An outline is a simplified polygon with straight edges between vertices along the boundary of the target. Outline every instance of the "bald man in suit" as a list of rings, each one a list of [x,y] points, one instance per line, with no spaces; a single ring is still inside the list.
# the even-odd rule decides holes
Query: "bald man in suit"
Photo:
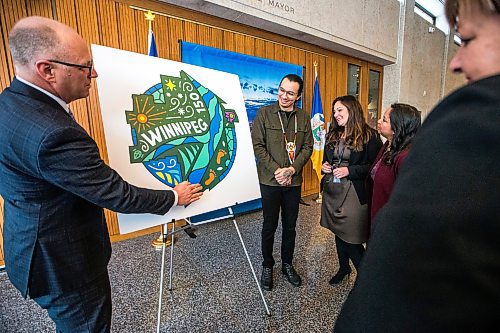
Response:
[[[109,332],[111,327],[111,294],[107,267],[111,254],[110,240],[102,207],[123,213],[142,213],[165,214],[173,205],[185,205],[201,198],[201,185],[183,182],[171,190],[152,190],[133,186],[122,179],[119,174],[102,161],[96,143],[74,119],[67,103],[88,97],[92,79],[97,76],[87,44],[72,28],[60,23],[43,17],[28,17],[18,21],[10,31],[9,46],[16,71],[16,77],[11,84],[0,96],[0,141],[3,147],[0,151],[0,194],[4,200],[4,245],[6,268],[10,280],[24,297],[29,296],[45,309],[56,325],[58,332]]]

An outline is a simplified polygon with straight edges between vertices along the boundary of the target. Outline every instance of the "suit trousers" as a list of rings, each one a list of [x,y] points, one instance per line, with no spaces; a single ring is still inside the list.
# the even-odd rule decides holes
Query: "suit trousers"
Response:
[[[108,273],[98,278],[91,283],[75,291],[56,294],[51,294],[33,298],[35,302],[48,311],[49,317],[55,322],[57,332],[69,332],[74,333],[78,332],[93,333],[106,333],[111,331],[111,314],[112,310],[111,297],[111,291]]]
[[[282,263],[292,264],[295,245],[296,231],[295,229],[297,220],[301,195],[301,186],[288,187],[282,186],[271,186],[260,184],[262,199],[263,217],[264,219],[262,231],[262,241],[263,267],[273,267],[275,263],[273,256],[273,249],[275,233],[278,225],[280,211],[281,211],[282,231],[281,254]]]

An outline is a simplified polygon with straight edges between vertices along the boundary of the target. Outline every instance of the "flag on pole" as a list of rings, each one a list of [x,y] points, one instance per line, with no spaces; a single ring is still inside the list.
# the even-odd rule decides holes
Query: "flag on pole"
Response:
[[[158,57],[158,54],[153,32],[152,27],[152,22],[154,21],[155,15],[150,11],[148,11],[148,12],[144,14],[145,18],[148,22],[149,31],[148,34],[148,55],[151,56]]]
[[[321,181],[322,176],[321,173],[321,168],[323,159],[325,140],[325,136],[324,119],[322,103],[320,93],[317,72],[315,63],[315,81],[312,101],[311,122],[311,127],[313,135],[314,144],[313,145],[313,152],[311,156],[312,165],[317,175],[319,181]]]
[[[149,30],[148,39],[148,55],[151,56],[158,57],[158,56],[155,39],[154,40],[154,35],[152,30]]]

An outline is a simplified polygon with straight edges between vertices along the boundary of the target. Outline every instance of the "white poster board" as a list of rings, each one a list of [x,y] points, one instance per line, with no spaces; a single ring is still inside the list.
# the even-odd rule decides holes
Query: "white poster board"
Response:
[[[238,77],[232,74],[187,64],[92,44],[94,65],[98,74],[97,85],[110,166],[116,170],[125,180],[134,185],[154,189],[169,189],[184,180],[200,183],[205,189],[201,199],[187,207],[175,206],[164,216],[149,214],[118,214],[119,227],[122,234],[169,222],[173,219],[181,219],[260,198],[260,191],[247,116]]]

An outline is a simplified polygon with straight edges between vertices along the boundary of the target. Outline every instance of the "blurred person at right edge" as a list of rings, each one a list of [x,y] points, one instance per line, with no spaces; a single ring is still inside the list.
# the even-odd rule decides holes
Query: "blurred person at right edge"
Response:
[[[371,193],[366,191],[365,184],[370,168],[382,144],[377,132],[366,123],[360,103],[354,96],[349,95],[336,98],[332,104],[331,126],[326,136],[322,171],[325,175],[323,179],[323,195],[320,225],[335,233],[335,243],[339,266],[338,270],[328,283],[335,286],[351,273],[350,259],[357,271],[365,249],[363,245],[368,239],[370,229],[368,205]]]
[[[387,139],[379,152],[377,157],[370,170],[370,177],[367,177],[367,188],[369,192],[372,188],[371,211],[371,220],[373,220],[377,213],[385,204],[389,198],[400,169],[403,165],[409,151],[411,143],[414,137],[421,125],[421,116],[419,111],[414,107],[410,105],[401,103],[394,103],[387,109],[377,123],[378,132]],[[374,225],[372,224],[372,231]]]
[[[451,94],[438,104],[425,120],[416,137],[387,204],[377,213],[374,229],[354,286],[337,319],[334,332],[485,332],[498,331],[500,326],[500,81],[500,0],[447,0],[446,13],[451,26],[456,28],[463,43],[448,66],[453,72],[465,74],[468,84]]]

